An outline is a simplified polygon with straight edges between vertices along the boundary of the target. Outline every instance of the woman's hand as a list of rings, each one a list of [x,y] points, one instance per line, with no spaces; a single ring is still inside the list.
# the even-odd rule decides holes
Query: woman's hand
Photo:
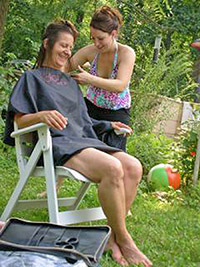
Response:
[[[83,84],[87,84],[91,83],[91,80],[93,75],[92,75],[79,66],[78,67],[78,71],[79,69],[80,73],[76,73],[71,75],[71,77],[77,81],[78,83]]]
[[[59,112],[55,110],[48,110],[39,112],[40,114],[40,120],[45,123],[49,126],[55,129],[59,130],[63,130],[67,125],[67,118],[65,117]]]
[[[121,122],[111,122],[111,125],[113,129],[119,131],[120,133],[120,129],[123,128],[128,130],[130,132],[124,133],[122,133],[126,136],[128,136],[132,134],[133,132],[133,130],[127,125]]]

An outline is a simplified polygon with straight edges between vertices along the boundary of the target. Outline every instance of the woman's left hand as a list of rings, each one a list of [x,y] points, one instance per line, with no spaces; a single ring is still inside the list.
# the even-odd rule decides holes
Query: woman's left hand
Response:
[[[78,67],[78,68],[80,72],[81,73],[76,73],[71,75],[71,77],[77,81],[78,83],[83,84],[89,84],[91,82],[92,76],[92,75],[79,66]]]
[[[127,125],[121,122],[111,122],[111,125],[113,129],[118,131],[119,133],[121,129],[126,129],[130,132],[124,133],[122,133],[126,136],[128,136],[132,134],[133,132],[133,130]]]

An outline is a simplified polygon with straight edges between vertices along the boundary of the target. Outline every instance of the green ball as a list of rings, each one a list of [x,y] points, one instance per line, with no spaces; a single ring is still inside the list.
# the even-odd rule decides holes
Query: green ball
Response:
[[[167,189],[169,186],[169,182],[166,170],[166,166],[170,166],[171,168],[171,165],[167,164],[159,164],[155,166],[150,170],[147,180],[150,186],[153,190],[159,190],[163,191]]]

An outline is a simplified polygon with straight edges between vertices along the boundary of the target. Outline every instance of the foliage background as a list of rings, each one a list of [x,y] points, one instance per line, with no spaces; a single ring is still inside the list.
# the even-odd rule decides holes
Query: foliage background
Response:
[[[158,95],[189,101],[193,101],[196,96],[196,85],[193,75],[194,63],[199,60],[199,53],[190,47],[190,43],[200,37],[200,6],[197,0],[109,0],[0,0],[0,50],[0,111],[2,115],[0,119],[0,137],[4,136],[4,113],[12,87],[18,78],[18,70],[23,71],[23,66],[11,63],[16,59],[25,59],[34,64],[40,45],[40,37],[47,23],[57,17],[62,17],[72,20],[81,33],[73,52],[90,42],[89,27],[90,17],[99,6],[107,4],[118,8],[124,17],[124,23],[119,37],[119,41],[134,48],[137,58],[131,82],[132,98],[132,125],[135,133],[129,138],[127,148],[129,153],[138,157],[144,166],[144,178],[139,188],[138,196],[132,209],[132,216],[127,219],[127,226],[142,251],[153,260],[154,266],[176,267],[197,266],[200,261],[200,244],[199,240],[200,230],[199,225],[200,187],[191,186],[193,168],[197,137],[196,131],[192,127],[186,127],[175,140],[168,138],[161,133],[157,134],[152,133],[155,124],[162,119],[159,115],[149,119],[148,115],[150,111],[156,104],[149,95],[157,99]],[[174,164],[180,170],[184,183],[180,190],[176,191],[171,190],[165,194],[150,191],[145,179],[151,167],[161,162]],[[3,210],[18,179],[18,172],[15,160],[14,149],[4,145],[0,138],[0,214]],[[17,212],[13,215],[33,220],[47,221],[47,210],[41,212],[35,211]],[[35,182],[31,180],[24,194],[32,198],[44,189],[44,184],[39,181]],[[156,63],[152,62],[155,38],[158,34],[162,36],[160,55]],[[102,260],[102,266],[117,266],[106,254]],[[84,201],[89,203],[94,202],[95,189]],[[75,189],[69,184],[63,186],[64,194]]]
[[[169,153],[171,144],[166,138],[151,134],[156,124],[163,119],[162,115],[158,113],[149,119],[149,114],[153,108],[157,105],[156,100],[158,95],[166,96],[174,99],[178,99],[186,101],[193,101],[196,97],[196,89],[197,85],[193,76],[194,62],[198,60],[199,56],[198,52],[191,48],[190,43],[199,37],[200,31],[200,21],[199,19],[200,7],[197,1],[191,0],[175,1],[177,0],[138,0],[134,1],[130,0],[95,0],[91,1],[87,0],[69,0],[65,1],[51,0],[4,0],[0,3],[7,2],[9,6],[5,25],[0,60],[0,111],[4,111],[6,107],[11,90],[18,77],[18,71],[23,71],[23,66],[17,64],[13,64],[13,60],[28,60],[33,66],[40,46],[40,40],[42,33],[48,22],[58,17],[62,17],[72,20],[80,32],[74,51],[82,47],[90,42],[89,25],[92,14],[99,7],[105,4],[118,8],[123,16],[124,20],[119,37],[119,41],[132,47],[136,52],[136,62],[131,82],[132,98],[132,106],[131,117],[135,135],[131,138],[128,146],[129,152],[139,157],[143,164],[147,173],[150,168],[158,162],[167,160],[171,161],[172,154]],[[155,38],[160,35],[162,38],[160,54],[157,62],[153,62],[154,46]],[[161,142],[165,148],[161,158],[160,153],[154,153],[155,150],[159,151]],[[4,126],[3,119],[0,123],[2,135]],[[156,156],[151,158],[151,164],[149,161],[148,153]],[[165,116],[170,116],[169,107],[165,112]],[[138,140],[138,145],[134,145],[134,140]],[[169,154],[167,158],[165,154]],[[0,17],[3,18],[3,13]]]
[[[90,18],[94,11],[100,6],[106,4],[113,6],[119,9],[123,16],[124,22],[119,38],[120,42],[127,44],[134,48],[136,52],[137,58],[136,64],[132,81],[132,90],[137,91],[145,90],[145,92],[152,92],[188,100],[194,99],[194,92],[191,79],[191,69],[194,61],[199,55],[190,48],[190,43],[199,37],[200,29],[200,23],[199,19],[200,7],[197,1],[191,0],[178,1],[174,0],[139,0],[135,1],[129,0],[94,1],[82,0],[69,0],[65,1],[51,0],[7,0],[9,3],[9,8],[5,25],[1,57],[1,64],[4,66],[13,59],[25,59],[34,62],[40,45],[40,39],[43,31],[48,22],[57,17],[61,17],[69,19],[73,21],[80,32],[80,36],[76,44],[74,51],[90,42],[89,27]],[[162,35],[161,54],[161,61],[157,67],[152,62],[154,42],[157,35]]]

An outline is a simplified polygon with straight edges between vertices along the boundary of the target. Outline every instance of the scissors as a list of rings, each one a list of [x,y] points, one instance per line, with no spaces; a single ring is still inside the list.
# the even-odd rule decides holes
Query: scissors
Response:
[[[54,246],[68,249],[75,249],[75,247],[79,242],[78,238],[72,237],[65,239],[61,239],[59,238],[55,241]]]

